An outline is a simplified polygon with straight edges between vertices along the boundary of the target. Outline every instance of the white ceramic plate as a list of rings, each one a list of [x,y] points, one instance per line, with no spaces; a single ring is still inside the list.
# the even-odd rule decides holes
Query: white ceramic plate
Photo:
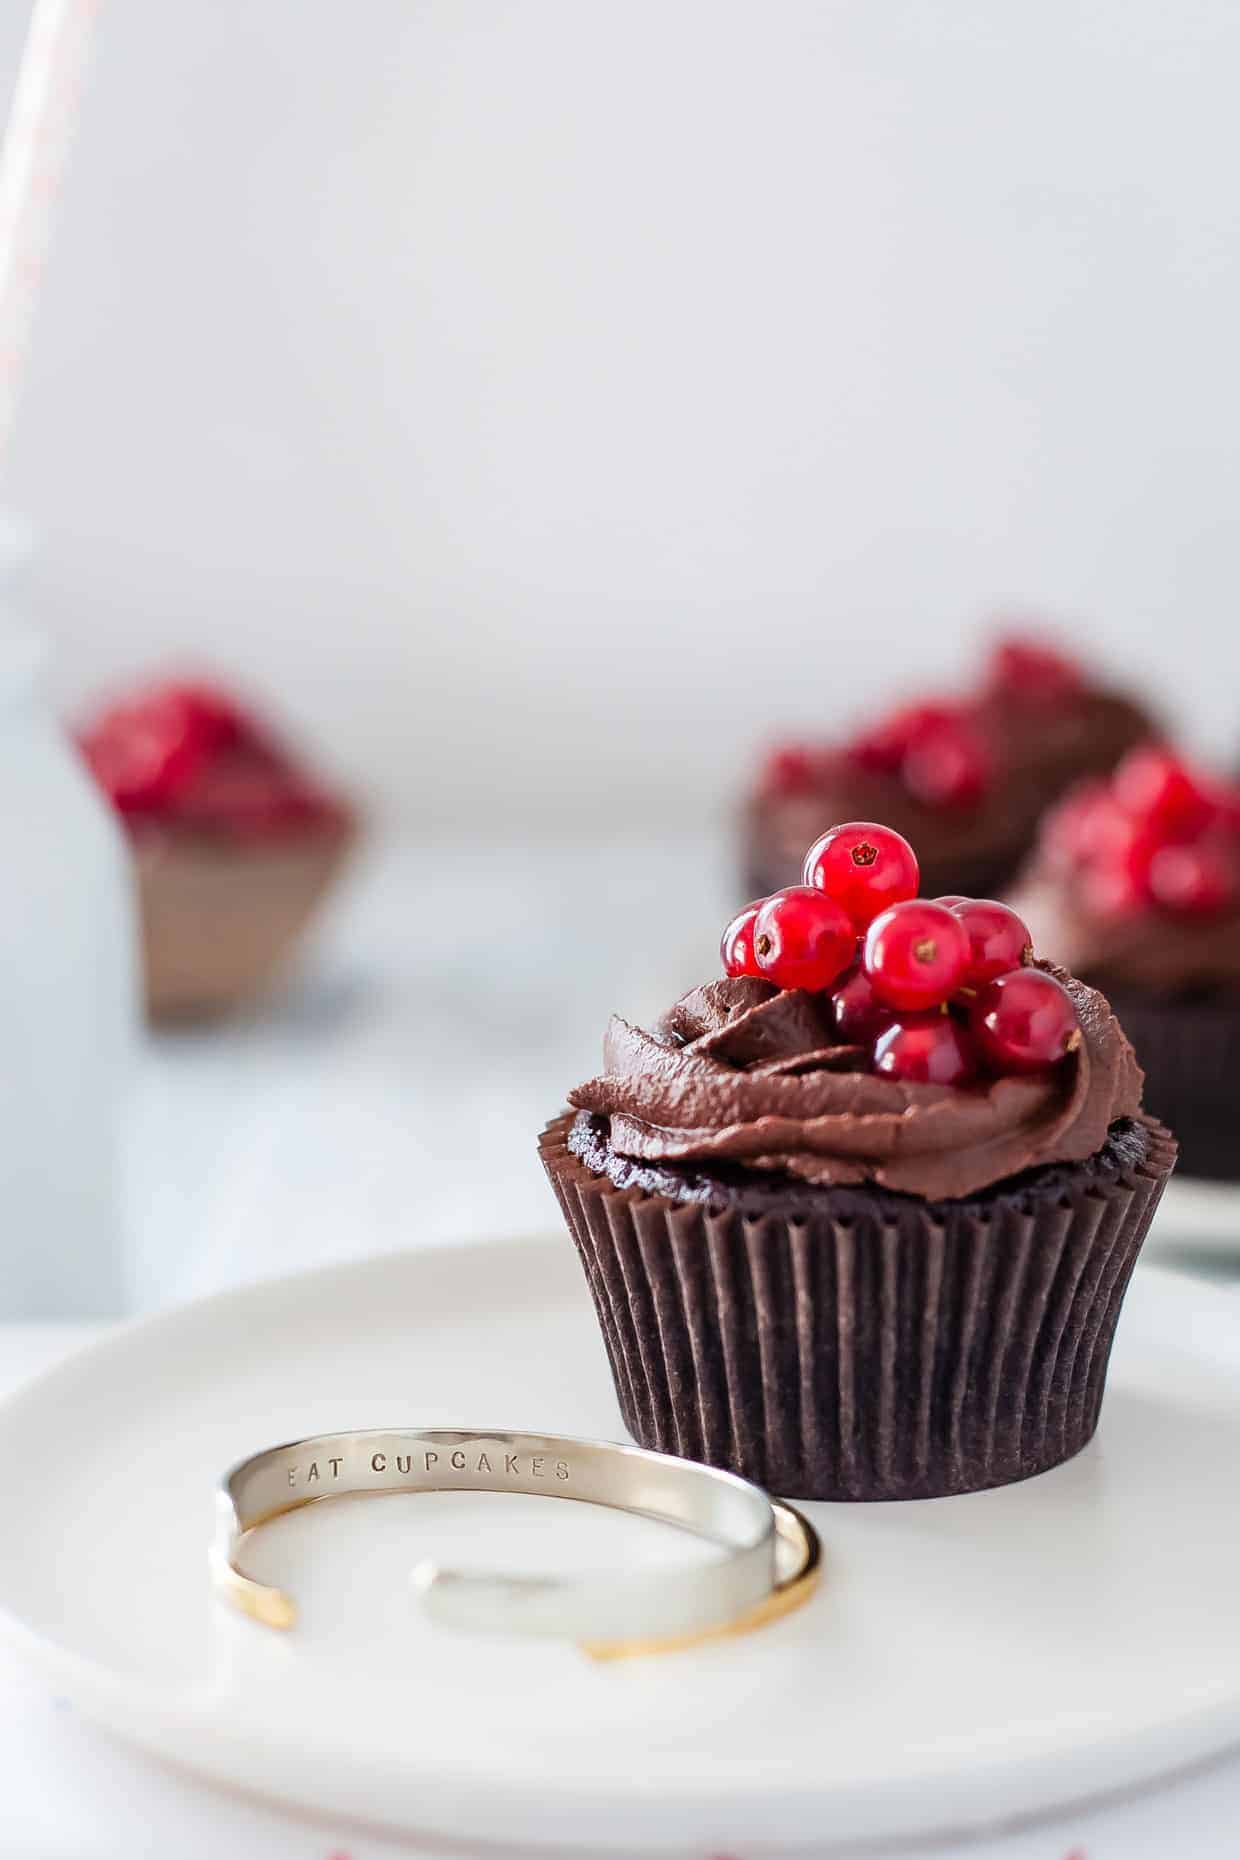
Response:
[[[209,1598],[205,1560],[216,1475],[242,1453],[304,1432],[363,1425],[461,1422],[615,1435],[620,1427],[593,1318],[568,1238],[383,1259],[233,1292],[144,1322],[57,1368],[0,1407],[0,1450],[11,1517],[0,1539],[0,1620],[20,1647],[87,1712],[144,1745],[207,1774],[296,1804],[430,1836],[633,1854],[825,1852],[835,1840],[945,1832],[1054,1807],[1170,1770],[1240,1737],[1240,1299],[1145,1267],[1129,1293],[1099,1439],[1077,1461],[1024,1485],[963,1498],[899,1505],[811,1507],[826,1544],[827,1583],[807,1610],[756,1635],[673,1657],[597,1667],[568,1646],[454,1634],[421,1618],[406,1575],[420,1554],[533,1568],[694,1553],[680,1534],[593,1508],[489,1494],[342,1500],[273,1523],[252,1547],[251,1567],[287,1584],[304,1606],[298,1630],[284,1637],[235,1616]]]
[[[1240,1186],[1175,1175],[1168,1184],[1146,1247],[1152,1254],[1183,1257],[1186,1264],[1199,1254],[1203,1263],[1210,1257],[1220,1265],[1233,1264],[1240,1271]]]

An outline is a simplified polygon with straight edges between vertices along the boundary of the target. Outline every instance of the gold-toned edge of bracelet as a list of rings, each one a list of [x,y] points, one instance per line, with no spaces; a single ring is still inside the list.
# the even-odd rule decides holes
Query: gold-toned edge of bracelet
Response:
[[[789,1574],[777,1581],[769,1594],[740,1615],[713,1625],[676,1635],[629,1638],[617,1641],[577,1641],[578,1649],[595,1662],[602,1663],[688,1650],[706,1643],[751,1633],[803,1606],[818,1588],[822,1577],[822,1553],[820,1539],[812,1524],[795,1508],[780,1500],[771,1500],[777,1538],[792,1546],[797,1560]],[[247,1576],[215,1546],[210,1554],[212,1576],[216,1591],[242,1613],[264,1625],[282,1631],[289,1631],[297,1621],[297,1605],[288,1593]],[[272,1508],[248,1525],[244,1537],[282,1516],[326,1500],[317,1496]]]
[[[813,1525],[798,1510],[782,1501],[771,1500],[777,1536],[795,1549],[797,1565],[773,1587],[769,1595],[741,1614],[721,1623],[675,1635],[633,1638],[606,1642],[583,1641],[576,1644],[589,1658],[599,1663],[684,1651],[715,1641],[749,1634],[793,1612],[808,1602],[822,1581],[822,1544]]]

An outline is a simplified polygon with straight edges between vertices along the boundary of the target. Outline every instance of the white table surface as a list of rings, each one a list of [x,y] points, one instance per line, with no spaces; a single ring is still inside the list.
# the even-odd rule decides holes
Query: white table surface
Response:
[[[727,895],[718,841],[693,858],[677,849],[611,844],[587,854],[552,848],[379,848],[364,863],[309,954],[301,977],[264,1018],[220,1032],[179,1034],[152,1042],[144,1052],[132,1123],[129,1192],[136,1303],[144,1308],[253,1279],[377,1250],[552,1228],[556,1212],[534,1157],[533,1134],[571,1082],[593,1068],[606,1012],[648,1013],[712,970]],[[373,1860],[413,1848],[221,1794],[128,1750],[81,1719],[0,1651],[0,1855],[30,1860],[233,1860]],[[1240,1757],[1134,1798],[949,1850],[1007,1860],[1232,1860],[1240,1849]],[[101,1327],[0,1324],[0,1393],[57,1360]]]

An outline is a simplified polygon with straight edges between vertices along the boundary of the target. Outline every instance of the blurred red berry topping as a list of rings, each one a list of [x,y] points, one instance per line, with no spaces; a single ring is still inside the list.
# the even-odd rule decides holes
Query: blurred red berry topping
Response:
[[[821,753],[809,746],[795,743],[778,744],[768,753],[759,777],[759,786],[762,792],[779,796],[798,795],[812,793],[818,785],[822,760]]]
[[[159,691],[143,699],[115,705],[79,734],[78,741],[91,771],[122,813],[131,815],[158,813],[172,806],[183,793],[202,763],[204,751],[189,710],[174,692]]]
[[[767,755],[759,776],[758,791],[766,796],[801,796],[830,791],[841,756],[857,768],[896,781],[917,804],[929,809],[977,808],[996,788],[997,779],[1011,759],[1006,736],[1014,727],[1022,742],[1040,733],[1062,710],[1083,715],[1081,703],[1092,691],[1087,668],[1034,631],[1005,630],[993,643],[979,677],[953,698],[908,702],[875,715],[835,748],[822,743],[791,741],[778,744]]]
[[[1156,910],[1187,919],[1215,917],[1240,904],[1240,792],[1195,768],[1165,745],[1147,744],[1134,749],[1121,761],[1109,782],[1097,781],[1079,786],[1045,819],[1040,842],[1047,863],[1074,892],[1084,912],[1103,920],[1118,920]]]
[[[860,765],[875,772],[898,774],[910,749],[919,743],[955,728],[962,719],[961,706],[937,702],[902,705],[882,715],[856,733],[846,745],[847,753]]]
[[[929,807],[957,808],[974,806],[982,800],[990,783],[990,760],[981,733],[963,716],[953,723],[927,733],[910,747],[903,760],[901,774],[904,785],[915,799]]]
[[[990,760],[985,743],[969,706],[936,703],[908,706],[892,712],[853,737],[844,752],[869,771],[896,776],[914,799],[929,807],[971,807],[983,798],[991,778]]]
[[[1084,691],[1087,681],[1082,668],[1072,659],[1035,636],[1013,633],[1000,638],[992,650],[985,683],[992,696],[1019,704],[1052,705],[1070,701]]]
[[[267,839],[341,818],[342,806],[306,775],[243,707],[216,686],[201,682],[168,682],[107,707],[78,732],[77,739],[88,766],[119,811],[134,824],[153,821],[240,839]]]
[[[1112,784],[1114,801],[1126,815],[1160,840],[1188,840],[1203,832],[1217,818],[1219,809],[1207,789],[1190,768],[1166,746],[1151,744],[1133,749],[1116,768]]]

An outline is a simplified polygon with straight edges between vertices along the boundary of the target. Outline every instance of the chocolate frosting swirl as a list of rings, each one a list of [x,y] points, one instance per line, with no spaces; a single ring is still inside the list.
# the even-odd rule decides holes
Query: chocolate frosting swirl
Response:
[[[611,1148],[633,1159],[702,1165],[726,1163],[820,1185],[871,1183],[935,1200],[963,1197],[1039,1164],[1083,1160],[1101,1148],[1114,1121],[1137,1115],[1143,1074],[1105,998],[1061,970],[1042,963],[1068,990],[1077,1006],[1084,1038],[1077,1052],[1045,1075],[1000,1078],[965,1088],[894,1081],[863,1069],[860,1049],[836,1045],[825,999],[751,978],[720,979],[691,991],[649,1032],[613,1016],[604,1042],[604,1071],[569,1095],[573,1106],[608,1118]]]

